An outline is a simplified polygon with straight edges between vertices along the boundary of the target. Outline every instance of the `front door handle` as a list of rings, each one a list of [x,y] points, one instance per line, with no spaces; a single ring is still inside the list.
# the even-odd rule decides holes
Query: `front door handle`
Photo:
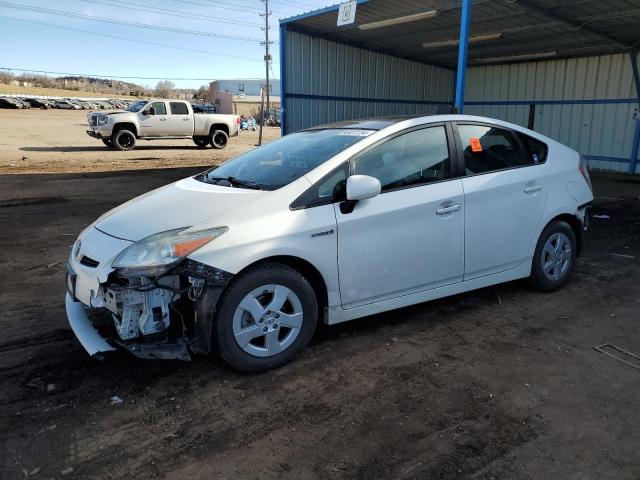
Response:
[[[191,119],[187,118],[183,118],[183,121],[188,121]]]
[[[458,211],[461,209],[461,205],[457,204],[453,204],[455,205],[443,206],[439,207],[436,211],[436,214],[441,215],[442,215]]]
[[[542,185],[533,185],[531,186],[525,187],[524,190],[525,193],[533,193],[542,190]]]

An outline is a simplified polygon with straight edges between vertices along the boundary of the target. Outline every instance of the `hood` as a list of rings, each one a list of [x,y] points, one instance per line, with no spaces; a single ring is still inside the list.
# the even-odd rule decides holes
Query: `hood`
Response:
[[[212,185],[188,178],[155,190],[134,199],[108,212],[96,221],[95,226],[98,230],[115,237],[131,241],[137,241],[155,233],[182,227],[191,227],[218,215],[247,204],[263,196],[265,192],[261,191]]]
[[[92,116],[107,116],[116,114],[129,113],[133,113],[126,110],[111,110],[107,111],[99,110],[93,110],[87,115]]]

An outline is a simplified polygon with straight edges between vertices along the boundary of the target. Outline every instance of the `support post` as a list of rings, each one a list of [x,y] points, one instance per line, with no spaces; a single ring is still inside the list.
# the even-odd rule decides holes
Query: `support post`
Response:
[[[528,123],[527,128],[531,130],[534,130],[535,120],[535,103],[534,105],[533,103],[529,105],[529,110]]]
[[[286,68],[286,24],[280,24],[280,32],[279,45],[280,51],[279,55],[280,65],[280,87],[281,91],[280,96],[281,96],[280,119],[281,136],[286,135]]]
[[[472,0],[462,0],[462,5],[460,31],[458,57],[456,83],[456,88],[454,106],[456,113],[462,114],[464,111],[464,101],[466,78],[468,43],[470,32]]]
[[[271,13],[269,10],[269,0],[262,0],[265,5],[265,12],[263,16],[265,17],[265,25],[264,29],[265,35],[265,41],[263,43],[265,47],[265,53],[264,57],[265,65],[265,75],[266,83],[265,87],[266,91],[266,116],[269,117],[270,105],[270,88],[269,71],[271,59],[269,51],[269,47],[271,43],[269,40],[269,16]],[[263,131],[263,127],[265,120],[265,109],[263,103],[262,110],[262,116],[260,124],[258,145],[262,145]],[[263,92],[262,91],[264,97],[264,90]]]
[[[635,174],[636,166],[638,158],[638,155],[640,148],[640,75],[638,67],[637,58],[638,52],[633,48],[629,53],[631,62],[636,92],[638,99],[638,109],[635,118],[635,130],[629,168],[629,173]]]

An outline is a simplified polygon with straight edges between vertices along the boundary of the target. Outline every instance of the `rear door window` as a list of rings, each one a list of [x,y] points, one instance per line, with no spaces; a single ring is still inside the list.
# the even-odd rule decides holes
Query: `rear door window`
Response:
[[[187,105],[183,102],[170,102],[170,106],[171,114],[178,115],[188,115],[189,111]]]
[[[530,159],[525,156],[516,134],[511,131],[496,127],[483,125],[457,124],[464,155],[465,170],[467,175],[479,174],[529,165],[533,164]]]

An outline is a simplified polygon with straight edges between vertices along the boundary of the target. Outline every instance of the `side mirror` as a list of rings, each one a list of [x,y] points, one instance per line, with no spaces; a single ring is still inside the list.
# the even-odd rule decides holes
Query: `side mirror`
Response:
[[[155,115],[155,109],[154,107],[150,107],[149,109],[143,111],[143,114],[148,115]]]
[[[377,178],[365,175],[353,175],[347,178],[346,193],[347,200],[356,201],[368,199],[377,196],[381,191],[381,183]]]

